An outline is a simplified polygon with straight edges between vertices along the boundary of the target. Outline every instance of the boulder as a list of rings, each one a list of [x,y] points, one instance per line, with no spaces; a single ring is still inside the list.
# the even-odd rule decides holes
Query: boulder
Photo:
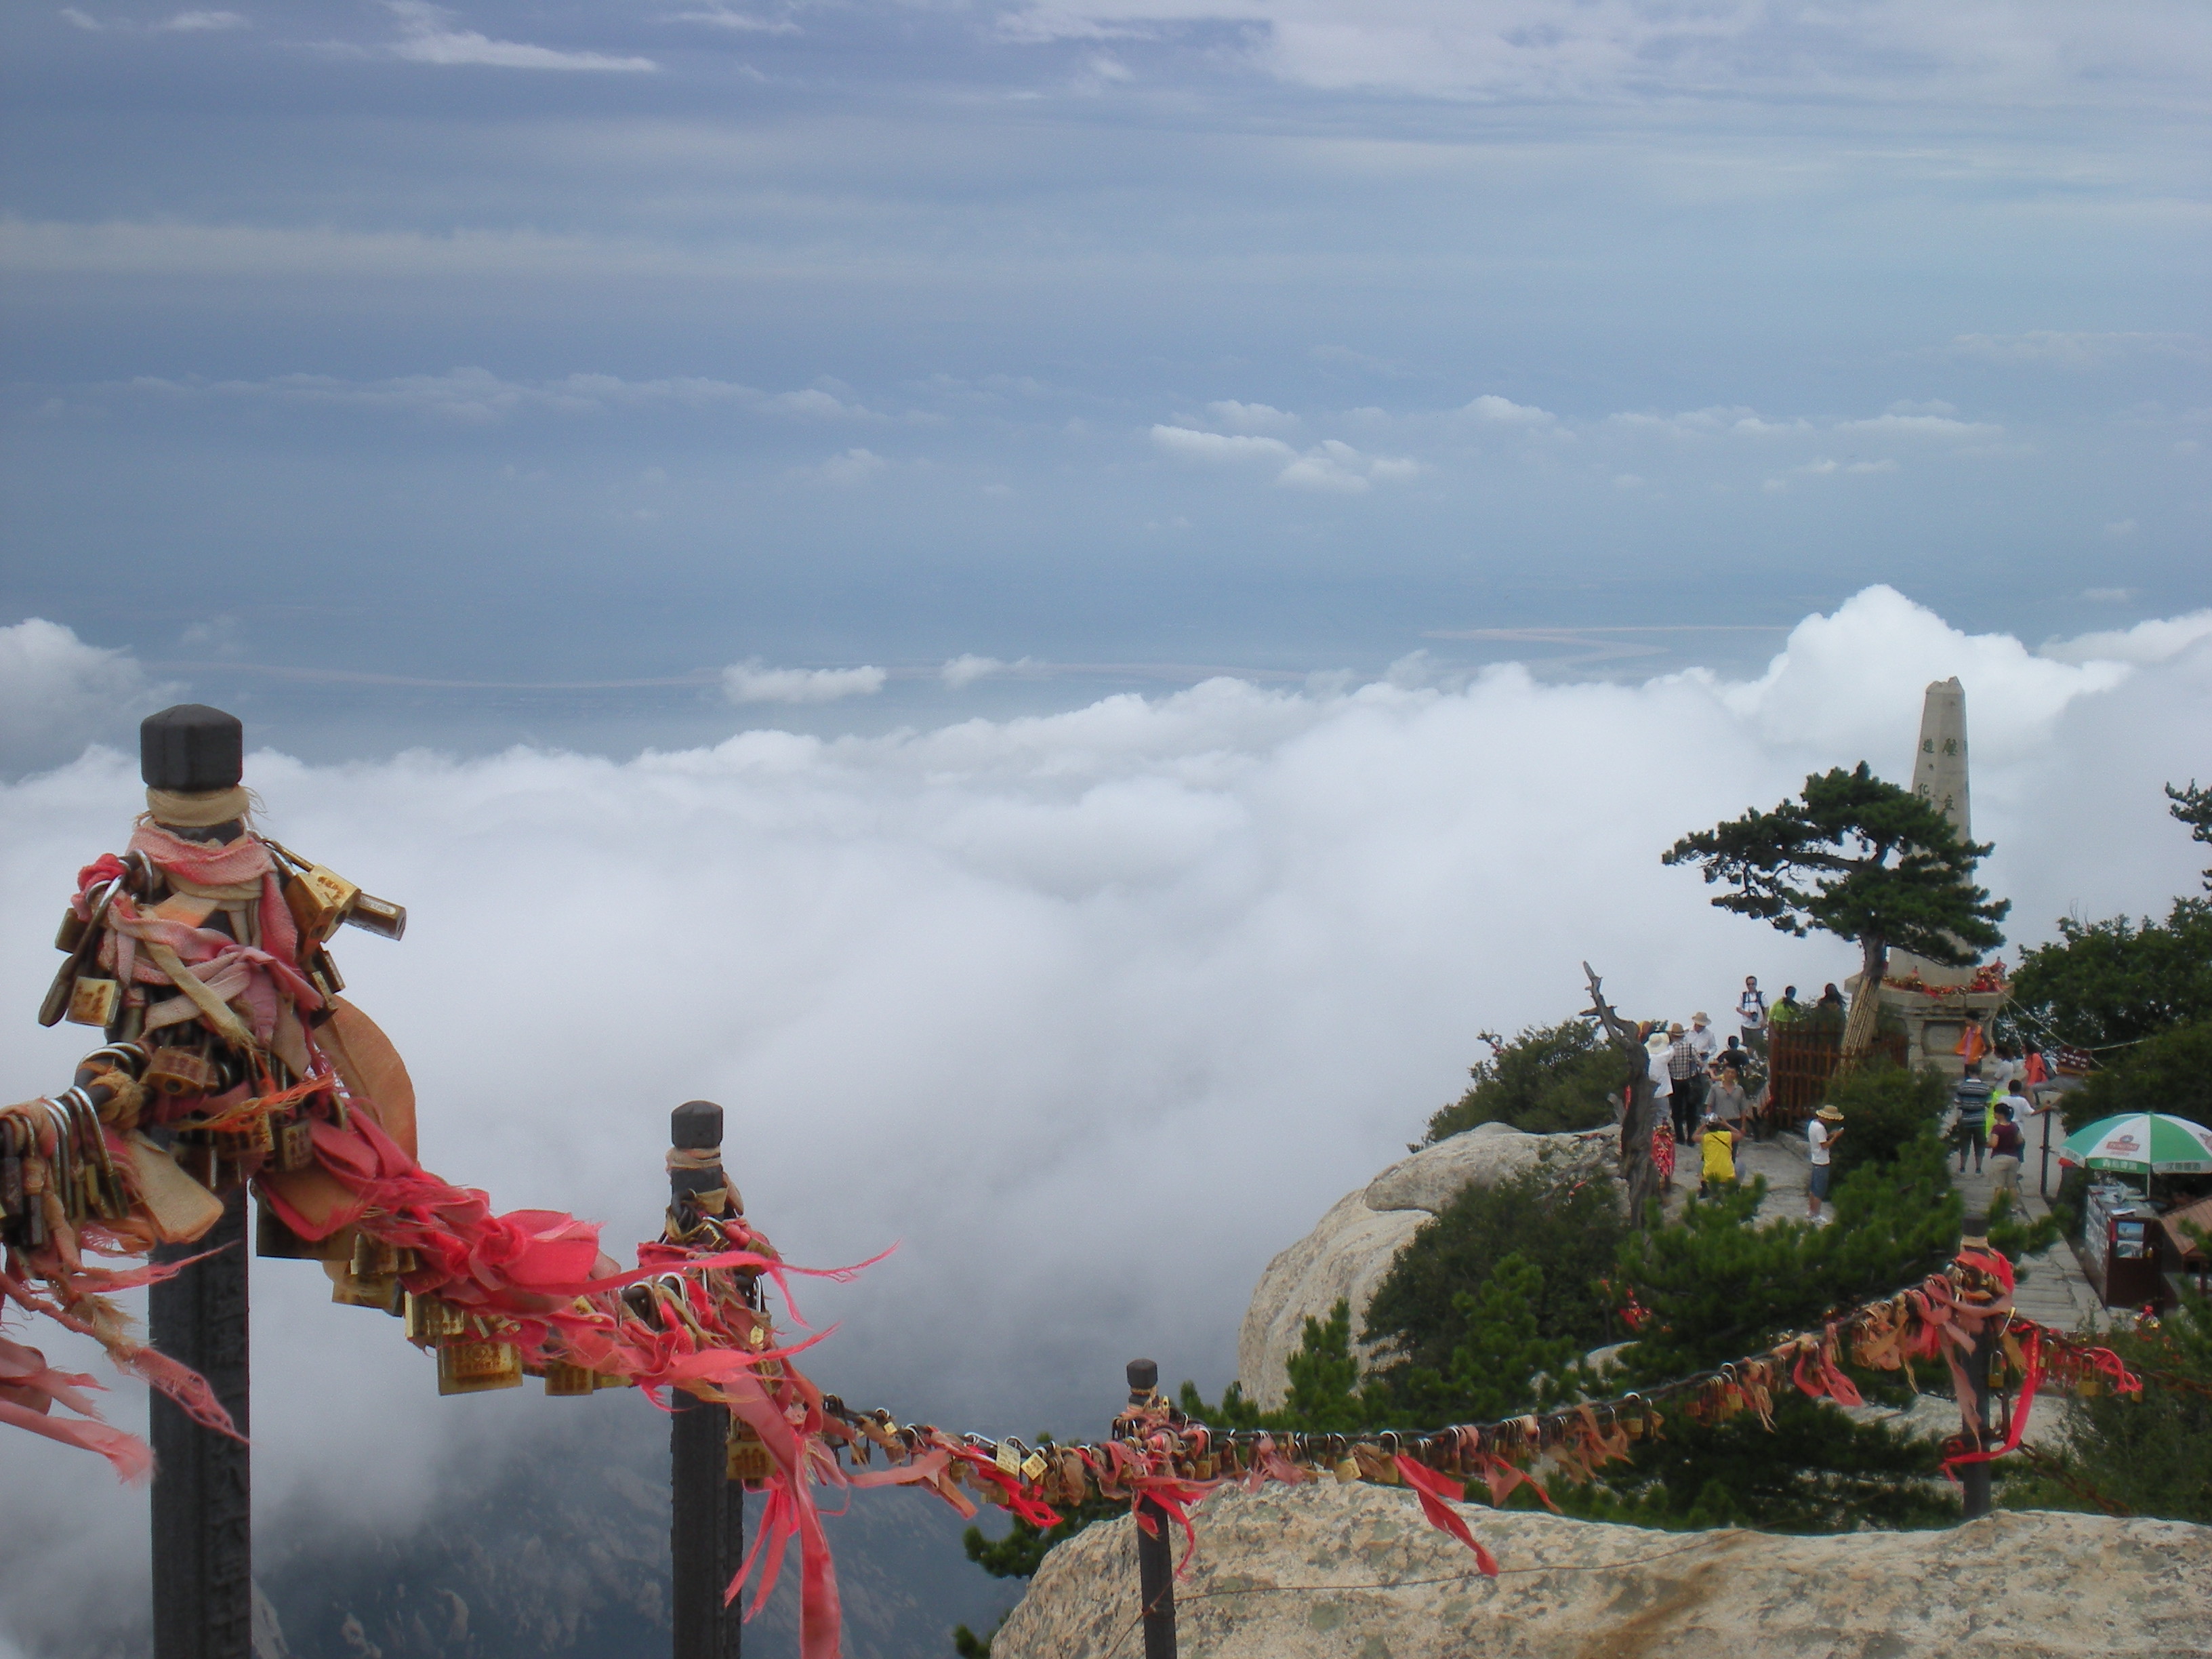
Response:
[[[1198,1510],[1199,1551],[1176,1589],[1180,1652],[1193,1659],[1712,1659],[1714,1655],[1790,1655],[1792,1659],[2185,1659],[2212,1652],[2212,1529],[2180,1522],[2044,1512],[2006,1512],[1943,1531],[1784,1537],[1735,1530],[1679,1534],[1468,1506],[1462,1512],[1500,1563],[1499,1578],[1482,1577],[1465,1547],[1428,1526],[1404,1490],[1324,1483],[1218,1492]],[[1126,1517],[1093,1527],[1051,1553],[993,1644],[998,1659],[1128,1659],[1139,1653],[1134,1524]]]
[[[1440,1212],[1468,1186],[1497,1184],[1534,1168],[1576,1166],[1609,1172],[1614,1130],[1540,1136],[1495,1121],[1477,1127],[1401,1160],[1333,1206],[1310,1233],[1274,1257],[1260,1279],[1238,1334],[1238,1374],[1244,1393],[1268,1410],[1280,1407],[1287,1389],[1287,1361],[1301,1345],[1305,1318],[1326,1318],[1340,1298],[1350,1302],[1355,1337],[1361,1328],[1368,1305],[1399,1250],[1428,1216]]]

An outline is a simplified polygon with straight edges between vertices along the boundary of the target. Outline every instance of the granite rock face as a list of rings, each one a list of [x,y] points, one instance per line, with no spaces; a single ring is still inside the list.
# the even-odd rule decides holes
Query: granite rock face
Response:
[[[1478,1127],[1407,1157],[1334,1205],[1309,1235],[1275,1256],[1262,1274],[1239,1331],[1238,1375],[1246,1395],[1269,1409],[1279,1408],[1287,1388],[1286,1361],[1300,1346],[1305,1317],[1326,1318],[1338,1299],[1349,1300],[1356,1336],[1371,1298],[1395,1257],[1420,1224],[1471,1185],[1494,1185],[1538,1167],[1578,1167],[1610,1173],[1615,1131],[1540,1136],[1494,1122]]]
[[[1469,1506],[1464,1512],[1503,1570],[1495,1581],[1480,1576],[1464,1547],[1427,1526],[1403,1490],[1326,1483],[1217,1493],[1198,1511],[1199,1554],[1177,1589],[1179,1649],[1186,1659],[1713,1659],[1716,1655],[1788,1655],[1792,1659],[2193,1659],[2212,1650],[2212,1528],[2177,1522],[2042,1512],[2002,1513],[1946,1531],[1792,1538],[1731,1530],[1678,1534]],[[1126,1518],[1092,1528],[1052,1553],[993,1644],[997,1659],[1104,1659],[1140,1653],[1133,1523]]]

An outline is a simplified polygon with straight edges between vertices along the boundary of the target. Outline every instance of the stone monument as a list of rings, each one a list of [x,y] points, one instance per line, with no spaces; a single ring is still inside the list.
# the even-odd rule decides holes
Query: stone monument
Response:
[[[1907,1036],[1906,1064],[1912,1068],[1932,1065],[1955,1078],[1962,1074],[1966,1061],[1960,1050],[1968,1025],[1978,1026],[1986,1048],[1991,1018],[2009,996],[2005,988],[1972,989],[1982,968],[1950,968],[1902,950],[1893,950],[1880,997],[1885,1009],[1902,1020]],[[1912,792],[1940,808],[1963,841],[1972,836],[1968,751],[1964,687],[1954,677],[1927,685],[1912,776]]]

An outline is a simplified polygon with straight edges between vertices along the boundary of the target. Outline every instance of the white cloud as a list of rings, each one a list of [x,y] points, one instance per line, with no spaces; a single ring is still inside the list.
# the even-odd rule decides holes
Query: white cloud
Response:
[[[1462,1085],[1480,1030],[1562,1018],[1583,1006],[1581,959],[1639,1017],[1709,1006],[1746,972],[1802,984],[1844,976],[1851,952],[1712,910],[1696,876],[1656,862],[1675,836],[1794,792],[1808,769],[1867,759],[1889,777],[1906,775],[1923,684],[1957,672],[1967,684],[1977,833],[1997,843],[1989,884],[2017,902],[2015,936],[2047,938],[2055,915],[2153,909],[2197,885],[2198,851],[2166,816],[2160,783],[2203,773],[2212,728],[2212,614],[2157,625],[2197,641],[2130,665],[2069,666],[1875,590],[1798,627],[1770,672],[1747,684],[1692,672],[1636,684],[1546,684],[1509,665],[1454,690],[1405,683],[1285,692],[1223,679],[1156,700],[1121,695],[1069,713],[834,740],[751,730],[714,747],[615,760],[526,748],[465,762],[422,752],[318,767],[261,751],[247,765],[274,834],[411,911],[403,944],[349,935],[337,946],[351,995],[393,1034],[419,1091],[425,1162],[510,1207],[552,1205],[606,1219],[617,1250],[659,1231],[667,1109],[693,1097],[722,1101],[746,1207],[792,1261],[828,1266],[904,1243],[854,1285],[806,1292],[811,1317],[843,1322],[807,1367],[847,1398],[963,1430],[1096,1429],[1102,1388],[1138,1352],[1214,1392],[1230,1378],[1237,1325],[1257,1273],[1348,1188],[1386,1164]],[[258,1261],[256,1408],[256,1502],[386,1519],[415,1512],[453,1449],[535,1420],[535,1395],[443,1401],[392,1320],[336,1306],[313,1264]],[[64,1629],[119,1595],[112,1540],[143,1536],[145,1504],[68,1450],[18,1436],[5,1445],[9,1501],[0,1508],[0,1609]],[[130,758],[99,753],[0,794],[1,1006],[34,1006],[54,960],[43,944],[78,866],[125,838],[141,796]],[[53,1089],[84,1048],[82,1032],[25,1027],[0,1053],[0,1098]],[[526,1066],[485,1024],[520,997],[545,1063]],[[57,1365],[106,1372],[77,1343],[40,1334]],[[143,1391],[117,1388],[118,1418],[131,1421]]]
[[[88,742],[132,743],[136,719],[150,711],[174,686],[153,684],[128,652],[87,644],[70,628],[36,617],[0,629],[0,775],[12,775],[73,760]]]
[[[1528,427],[1548,427],[1558,424],[1558,416],[1539,407],[1517,404],[1502,396],[1486,393],[1478,396],[1465,406],[1465,411],[1489,422]]]
[[[947,687],[956,690],[963,689],[981,679],[1030,665],[1031,659],[1025,657],[1012,664],[995,658],[971,653],[964,653],[944,662],[939,670],[939,677]]]
[[[2172,618],[2148,620],[2128,629],[2094,632],[2045,644],[2039,653],[2062,662],[2081,664],[2101,662],[2159,664],[2179,657],[2212,636],[2212,610],[2203,610]],[[2097,602],[2118,602],[2133,597],[2134,589],[2091,589],[2082,598]]]
[[[2130,517],[2106,523],[2103,527],[2103,535],[2108,539],[2122,539],[2133,536],[2139,527],[2137,521]]]
[[[1897,3],[1816,9],[1775,7],[1757,0],[1712,0],[1691,7],[1653,0],[1027,0],[1000,20],[1000,32],[1013,40],[1083,39],[1205,23],[1232,26],[1231,39],[1254,66],[1285,82],[1327,88],[1376,88],[1466,98],[1669,101],[1797,94],[2019,107],[2021,101],[2166,99],[2185,104],[2212,58],[2201,21],[2185,0],[2149,0],[2093,18],[2080,9],[2003,0],[1968,0],[1938,10]]]
[[[799,26],[789,17],[767,18],[754,14],[717,6],[703,10],[684,11],[672,14],[677,21],[702,23],[734,31],[780,34],[794,34],[801,33]]]
[[[2121,603],[2135,599],[2138,591],[2132,587],[2087,587],[2080,597],[2086,601],[2095,603]]]
[[[1207,404],[1205,408],[1218,425],[1240,432],[1271,432],[1294,430],[1300,423],[1297,416],[1264,404],[1221,400]]]
[[[801,470],[800,476],[810,480],[838,488],[854,488],[867,483],[888,468],[890,463],[883,457],[868,449],[856,447],[831,457],[811,468]]]
[[[1226,434],[1180,426],[1156,423],[1150,430],[1155,445],[1181,459],[1216,464],[1261,460],[1281,462],[1295,459],[1297,451],[1278,438],[1245,434]]]
[[[155,26],[160,31],[179,33],[217,32],[251,27],[250,19],[239,13],[227,10],[185,10]]]
[[[2002,435],[2002,425],[1963,421],[1942,416],[1887,413],[1877,416],[1839,422],[1836,431],[1875,437],[1975,442],[1984,442]]]
[[[63,7],[58,15],[76,27],[87,32],[105,32],[108,26],[100,20],[75,7]]]
[[[1157,447],[1182,459],[1205,464],[1234,464],[1259,461],[1278,465],[1276,482],[1284,487],[1354,494],[1367,492],[1375,482],[1401,483],[1417,475],[1420,465],[1411,459],[1369,456],[1339,440],[1326,440],[1302,453],[1278,438],[1241,434],[1221,434],[1174,425],[1155,424],[1150,433]]]
[[[722,675],[723,693],[735,704],[772,703],[799,705],[831,702],[858,696],[872,696],[880,691],[887,678],[884,670],[874,666],[814,670],[768,667],[757,659],[724,668]]]
[[[544,70],[595,72],[650,72],[659,67],[652,58],[566,51],[489,38],[480,33],[448,27],[452,12],[422,0],[384,0],[386,7],[398,20],[403,38],[389,48],[393,55],[410,61],[443,66],[471,65]]]

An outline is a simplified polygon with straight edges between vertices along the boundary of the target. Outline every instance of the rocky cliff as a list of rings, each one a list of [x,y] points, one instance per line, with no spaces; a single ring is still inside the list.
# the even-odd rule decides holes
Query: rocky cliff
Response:
[[[1784,1538],[1736,1530],[1674,1534],[1471,1507],[1465,1512],[1504,1570],[1495,1581],[1480,1577],[1464,1547],[1428,1527],[1404,1491],[1330,1483],[1218,1493],[1199,1510],[1200,1553],[1178,1590],[1179,1648],[1185,1659],[1715,1659],[1715,1655],[1790,1655],[1794,1659],[2196,1659],[2212,1650],[2212,1529],[2184,1523],[2051,1513],[2002,1513],[1946,1531]],[[1124,1519],[1091,1528],[1052,1553],[994,1644],[996,1659],[1128,1659],[1139,1653],[1133,1522]]]
[[[1581,1133],[1539,1135],[1493,1121],[1448,1139],[1395,1164],[1332,1206],[1310,1233],[1273,1258],[1258,1283],[1238,1335],[1238,1376],[1246,1395],[1270,1410],[1281,1407],[1287,1386],[1286,1362],[1300,1346],[1306,1317],[1326,1319],[1339,1298],[1351,1303],[1354,1335],[1361,1329],[1367,1307],[1397,1253],[1419,1225],[1471,1185],[1495,1185],[1534,1168],[1577,1166],[1610,1170],[1616,1133],[1610,1128]]]

